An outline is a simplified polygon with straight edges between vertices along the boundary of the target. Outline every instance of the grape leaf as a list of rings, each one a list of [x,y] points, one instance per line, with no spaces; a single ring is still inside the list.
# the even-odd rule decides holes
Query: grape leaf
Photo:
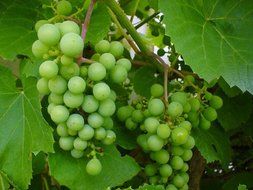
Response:
[[[251,50],[253,41],[253,24],[252,20],[253,12],[253,5],[251,0],[237,1],[239,0],[219,0],[199,1],[177,0],[161,0],[159,3],[159,8],[164,14],[164,22],[166,25],[166,32],[171,38],[176,47],[177,51],[182,54],[186,63],[190,65],[195,72],[208,81],[221,76],[225,79],[230,86],[237,86],[243,91],[248,91],[253,93],[253,54]]]
[[[251,114],[253,105],[251,94],[245,93],[232,98],[227,97],[227,96],[222,93],[219,93],[223,100],[223,105],[221,109],[217,110],[218,114],[218,120],[226,131],[240,127],[242,123],[245,123],[249,118]]]
[[[16,186],[22,189],[27,189],[30,180],[32,176],[32,152],[38,151],[53,152],[53,137],[51,129],[42,117],[40,110],[41,106],[40,105],[38,93],[36,89],[36,81],[33,77],[22,80],[23,90],[18,90],[15,86],[15,81],[10,71],[0,65],[0,76],[1,74],[0,83],[0,128],[0,168],[1,172],[7,175],[10,180],[14,182]]]
[[[92,190],[104,190],[108,187],[112,187],[117,186],[122,184],[126,181],[130,179],[138,173],[140,169],[136,162],[131,157],[127,156],[121,157],[120,154],[114,146],[106,146],[104,150],[104,156],[100,157],[99,158],[103,167],[102,171],[99,175],[95,176],[91,176],[87,174],[85,169],[88,159],[86,158],[76,159],[71,156],[69,152],[65,152],[61,150],[57,149],[55,154],[49,154],[49,166],[51,175],[58,181],[62,184],[73,190],[78,190],[83,188],[80,187],[85,187],[85,189]]]
[[[253,173],[251,172],[243,172],[235,174],[233,176],[226,181],[222,187],[222,189],[227,190],[237,190],[237,188],[239,184],[243,184],[247,185],[248,188],[252,188],[253,186],[253,180],[252,182],[253,177]]]
[[[37,0],[16,0],[12,1],[8,0],[9,1],[0,1],[0,29],[1,27],[0,34],[0,55],[8,59],[13,59],[17,54],[32,55],[31,49],[31,45],[36,38],[36,33],[33,28],[35,21],[40,13],[38,9],[39,1]]]
[[[138,190],[164,190],[164,186],[162,185],[150,185],[146,184],[138,188]]]
[[[231,151],[229,139],[227,135],[222,131],[216,127],[212,127],[209,131],[199,129],[195,129],[192,134],[195,139],[196,143],[196,147],[197,147],[201,154],[207,161],[207,163],[210,163],[216,161],[220,161],[223,167],[226,167],[230,160],[231,156]]]
[[[231,88],[222,77],[221,77],[218,82],[219,85],[228,97],[232,97],[236,96],[243,93],[241,91],[237,86],[235,86]]]
[[[26,77],[32,76],[38,78],[39,78],[39,67],[41,63],[41,61],[34,59],[36,60],[26,59],[22,59],[20,63],[20,76],[24,75]]]
[[[248,190],[246,185],[243,185],[239,184],[238,186],[238,190]]]

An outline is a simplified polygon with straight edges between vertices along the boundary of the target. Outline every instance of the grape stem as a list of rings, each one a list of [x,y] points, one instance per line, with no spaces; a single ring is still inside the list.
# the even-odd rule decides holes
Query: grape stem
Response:
[[[77,61],[79,63],[86,63],[90,64],[94,62],[94,61],[83,57],[79,57]]]

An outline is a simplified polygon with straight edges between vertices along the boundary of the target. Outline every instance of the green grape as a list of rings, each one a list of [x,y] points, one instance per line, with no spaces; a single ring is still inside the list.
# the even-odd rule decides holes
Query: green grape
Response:
[[[90,175],[94,176],[100,174],[102,169],[102,166],[100,162],[97,158],[94,158],[92,159],[87,163],[86,168],[86,172]]]
[[[181,145],[187,142],[188,136],[189,138],[189,133],[186,129],[181,127],[178,127],[174,129],[173,128],[171,136],[172,142],[176,145]]]
[[[100,115],[101,114],[104,117],[112,116],[115,112],[116,110],[116,106],[113,100],[112,100],[108,98],[109,99],[102,100],[100,103],[98,111]]]
[[[93,86],[93,94],[96,99],[101,101],[106,99],[110,96],[110,92],[111,92],[110,88],[106,83],[102,82],[98,83]]]
[[[110,53],[105,53],[101,55],[99,59],[99,61],[107,70],[111,70],[115,65],[116,61],[114,56]]]
[[[189,102],[191,106],[191,110],[195,112],[197,112],[200,108],[200,104],[199,100],[195,98],[191,98],[190,100],[189,98]]]
[[[91,60],[98,62],[99,62],[100,54],[98,53],[96,53],[92,55]]]
[[[175,156],[179,156],[183,155],[184,151],[185,151],[184,148],[183,148],[180,146],[172,146],[171,149],[171,153]]]
[[[69,65],[74,63],[74,61],[72,57],[69,57],[65,55],[62,55],[61,57],[61,61],[62,65]]]
[[[187,94],[184,92],[175,92],[171,97],[171,101],[173,102],[177,102],[181,104],[183,106],[186,104],[187,100]]]
[[[166,124],[159,124],[157,128],[157,135],[163,139],[166,139],[170,136],[171,132],[171,131],[170,127]]]
[[[71,108],[77,108],[82,105],[84,97],[83,94],[74,94],[69,91],[66,91],[63,97],[64,104],[68,107]]]
[[[65,21],[63,22],[59,25],[61,34],[63,36],[68,33],[75,33],[79,35],[80,33],[80,29],[79,27],[75,22],[71,21]]]
[[[143,134],[137,137],[137,143],[141,146],[144,151],[148,150],[149,148],[147,143],[148,137],[148,135]]]
[[[184,80],[186,84],[190,86],[192,82],[194,84],[195,83],[195,79],[192,75],[188,75],[186,76],[185,76]]]
[[[84,126],[84,121],[83,117],[79,114],[71,114],[68,119],[67,122],[67,126],[69,129],[78,131],[82,129]]]
[[[186,183],[184,186],[179,189],[181,190],[189,190],[189,187]]]
[[[163,101],[159,99],[155,98],[151,100],[150,100],[148,104],[148,109],[150,114],[154,116],[156,116],[161,115],[164,111],[165,107]]]
[[[62,0],[58,2],[56,8],[56,10],[58,14],[67,16],[68,15],[72,12],[72,6],[70,2],[65,0]]]
[[[189,167],[187,163],[184,163],[182,168],[181,169],[182,172],[187,172],[189,169]]]
[[[106,70],[104,66],[100,63],[94,62],[96,63],[92,63],[88,68],[88,76],[91,80],[95,81],[99,81],[105,78],[106,74]]]
[[[78,159],[79,158],[83,157],[84,153],[82,150],[72,149],[71,152],[71,156]]]
[[[126,128],[130,130],[135,130],[137,128],[138,124],[133,121],[131,117],[129,119],[128,117],[125,123]]]
[[[199,122],[199,126],[201,129],[208,130],[211,126],[211,122],[206,119],[204,119],[206,118],[201,115]]]
[[[191,150],[185,150],[182,156],[181,157],[184,161],[188,161],[192,158],[193,154]]]
[[[154,164],[149,164],[145,166],[144,171],[147,176],[154,176],[157,172],[157,166]]]
[[[188,121],[182,121],[179,125],[179,127],[185,128],[188,132],[190,132],[192,127],[191,123]]]
[[[79,67],[78,66],[76,63],[71,63],[73,64],[65,65],[61,66],[60,71],[60,75],[61,73],[62,77],[68,80],[73,77],[76,76],[78,76],[80,71]]]
[[[42,63],[39,68],[39,74],[43,77],[47,79],[48,79],[52,78],[56,76],[58,72],[58,68],[57,64],[53,61],[46,61]]]
[[[37,89],[41,95],[42,94],[45,95],[45,94],[49,94],[50,92],[50,91],[48,87],[48,80],[46,78],[42,78],[38,80],[36,85]]]
[[[100,54],[109,52],[110,50],[110,43],[106,40],[102,40],[98,42],[95,46],[95,51]]]
[[[134,110],[132,113],[131,117],[132,121],[136,122],[137,123],[141,123],[143,121],[144,117],[144,116],[141,110]]]
[[[110,74],[111,80],[115,83],[120,83],[124,82],[127,78],[127,70],[121,65],[116,65],[116,66],[112,68]]]
[[[63,36],[60,41],[60,48],[62,52],[66,55],[70,57],[75,57],[75,58],[81,55],[84,47],[83,39],[77,34],[75,33],[68,33],[64,35]]]
[[[157,55],[162,56],[164,56],[166,52],[165,53],[164,49],[161,49],[161,48],[157,50]]]
[[[146,118],[151,116],[151,115],[148,110],[147,108],[145,111],[144,109],[143,115],[144,113],[144,117],[146,117]]]
[[[148,133],[156,133],[157,131],[157,129],[160,123],[159,122],[156,118],[152,117],[147,118],[144,122],[145,129],[146,129]]]
[[[64,123],[60,123],[59,125],[58,123],[56,130],[57,134],[61,137],[67,137],[68,136],[67,125]]]
[[[192,111],[187,114],[188,115],[188,119],[191,123],[196,122],[199,118],[198,112]]]
[[[87,141],[82,140],[80,137],[79,137],[75,138],[75,139],[73,143],[74,148],[77,150],[78,150],[82,151],[86,149],[88,145]]]
[[[219,96],[213,95],[209,102],[211,107],[215,109],[220,109],[222,107],[223,103],[223,101]]]
[[[59,94],[63,94],[67,89],[67,84],[66,80],[62,77],[58,75],[57,76],[49,80],[48,85],[49,88],[52,93]]]
[[[63,96],[58,94],[52,93],[51,93],[48,98],[48,99],[50,103],[54,103],[54,104],[58,105],[63,103]]]
[[[32,52],[36,58],[43,58],[44,55],[48,53],[49,49],[49,47],[44,44],[39,40],[37,40],[33,43],[32,48]]]
[[[79,93],[85,92],[84,91],[86,87],[86,83],[85,80],[78,76],[75,76],[71,78],[68,82],[68,88],[70,92],[78,94]]]
[[[38,32],[39,29],[42,25],[47,24],[50,22],[47,20],[40,20],[36,22],[35,27],[36,32]]]
[[[99,114],[97,113],[93,113],[89,115],[87,121],[88,119],[88,123],[91,127],[95,128],[98,128],[102,126],[104,121],[103,117]]]
[[[114,125],[113,121],[111,117],[104,117],[104,122],[102,127],[104,127],[106,129],[112,129]]]
[[[114,55],[115,58],[120,58],[122,55],[124,51],[124,47],[123,46],[120,42],[116,41],[114,41],[110,43],[110,48],[109,52],[113,55]]]
[[[173,118],[179,117],[183,112],[183,107],[180,103],[176,102],[171,102],[168,106],[167,112],[169,115],[170,116]]]
[[[210,101],[211,100],[213,95],[211,94],[213,93],[211,93],[207,91],[206,90],[204,97],[206,100]]]
[[[173,156],[170,163],[172,168],[176,170],[179,170],[183,167],[184,163],[183,159],[181,157],[177,156]]]
[[[130,60],[129,60],[125,58],[120,58],[122,59],[117,60],[116,65],[120,65],[124,67],[128,72],[131,70],[131,65],[132,67]]]
[[[85,124],[83,128],[78,132],[78,136],[83,140],[86,141],[92,139],[94,135],[94,129],[90,126],[86,124]]]
[[[170,165],[168,164],[163,164],[165,165],[161,165],[159,169],[159,172],[162,177],[170,177],[172,174],[172,169]]]
[[[102,127],[98,127],[100,128],[95,129],[95,139],[99,140],[103,140],[106,136],[106,134],[107,134],[105,129]]]
[[[122,122],[124,121],[129,117],[131,117],[132,113],[134,110],[134,108],[133,107],[128,105],[129,106],[124,106],[120,107],[117,111],[117,115],[118,119]]]
[[[88,75],[88,68],[85,66],[81,66],[80,69],[80,76],[84,78],[86,78]]]
[[[151,95],[154,97],[159,97],[163,96],[164,90],[162,85],[155,83],[157,84],[153,84],[150,89]]]
[[[94,97],[95,96],[90,95],[86,95],[85,97],[84,95],[83,105],[82,103],[82,108],[85,112],[90,113],[94,112],[98,109],[99,105],[98,99],[97,101]]]
[[[152,184],[157,184],[159,180],[159,177],[157,176],[151,176],[149,179],[149,183]]]
[[[155,135],[152,135],[148,138],[147,143],[147,144],[150,150],[154,151],[158,151],[161,150],[164,144],[163,138],[162,140],[159,136]]]
[[[59,141],[59,145],[62,149],[67,151],[73,149],[73,144],[74,138],[72,137],[60,137]]]
[[[50,103],[47,108],[47,111],[50,115],[52,110],[56,105],[57,104],[51,103]]]
[[[102,140],[103,144],[107,145],[111,145],[116,139],[116,134],[111,130],[107,130],[106,132],[106,136],[103,140],[103,142]]]
[[[181,177],[184,179],[185,183],[188,183],[189,181],[189,175],[188,174],[184,172],[185,173],[180,173]]]
[[[191,136],[189,136],[185,144],[183,144],[183,147],[187,149],[192,149],[195,145],[195,141],[193,137]]]
[[[170,45],[170,37],[165,35],[163,37],[163,44],[166,45]],[[166,190],[167,190],[167,189],[166,188]]]
[[[180,188],[184,186],[185,182],[184,178],[182,177],[178,174],[174,176],[172,182],[173,180],[173,184],[177,187]]]
[[[70,129],[71,128],[66,129],[68,130],[68,134],[71,136],[76,136],[78,132],[78,131]]]
[[[183,112],[186,113],[190,112],[191,110],[191,106],[189,102],[186,102],[184,106],[183,107]]]
[[[205,119],[211,122],[217,119],[217,113],[215,109],[211,107],[206,108],[203,112],[203,116],[205,117]]]
[[[55,25],[51,24],[45,24],[41,26],[38,31],[37,36],[38,34],[38,39],[43,43],[48,46],[53,46],[57,44],[59,42],[60,38],[60,32],[59,30]]]
[[[169,184],[166,188],[166,190],[178,190],[177,187],[176,188],[173,184]]]
[[[57,105],[53,107],[50,113],[51,119],[56,123],[60,123],[64,122],[68,119],[69,115],[69,111],[65,106],[59,105]]]
[[[111,90],[111,92],[109,98],[114,101],[116,101],[117,97],[117,96],[114,90]]]
[[[162,164],[166,164],[169,160],[170,156],[168,152],[166,150],[162,149],[154,153],[154,159],[157,163]]]

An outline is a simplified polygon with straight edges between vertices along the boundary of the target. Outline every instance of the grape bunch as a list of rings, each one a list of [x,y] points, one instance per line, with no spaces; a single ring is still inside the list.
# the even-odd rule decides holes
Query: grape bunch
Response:
[[[187,163],[193,156],[192,150],[195,145],[195,141],[191,134],[191,130],[197,127],[206,130],[210,128],[211,124],[217,117],[216,109],[219,109],[222,105],[222,100],[221,98],[206,91],[203,95],[196,96],[196,94],[180,91],[170,92],[169,101],[167,107],[162,98],[164,91],[163,85],[158,84],[153,84],[150,89],[152,97],[148,100],[143,99],[133,105],[127,105],[119,108],[117,112],[117,116],[120,121],[123,122],[127,129],[132,130],[139,130],[141,132],[137,139],[137,142],[145,153],[149,155],[149,159],[148,164],[144,163],[144,172],[146,175],[150,184],[161,184],[166,185],[166,190],[187,190],[188,188],[189,175],[187,173],[189,167]]]
[[[85,155],[91,158],[86,167],[87,173],[91,175],[97,175],[102,171],[102,166],[96,155],[102,155],[102,148],[96,145],[99,144],[110,145],[115,141],[116,135],[113,130],[113,122],[112,117],[116,110],[115,102],[116,98],[116,94],[110,87],[108,81],[121,84],[127,79],[128,72],[131,68],[131,62],[127,59],[122,57],[124,49],[121,43],[116,41],[110,42],[103,40],[99,42],[95,45],[96,55],[96,60],[89,64],[85,63],[79,66],[76,61],[82,56],[84,46],[84,42],[80,35],[80,28],[74,21],[65,21],[63,22],[54,24],[46,23],[37,28],[38,39],[32,44],[32,52],[38,58],[44,59],[39,68],[39,73],[41,77],[37,83],[37,88],[40,94],[44,95],[48,95],[48,105],[47,110],[52,120],[57,126],[56,130],[59,137],[59,145],[62,150],[69,151],[74,158],[80,158]]]

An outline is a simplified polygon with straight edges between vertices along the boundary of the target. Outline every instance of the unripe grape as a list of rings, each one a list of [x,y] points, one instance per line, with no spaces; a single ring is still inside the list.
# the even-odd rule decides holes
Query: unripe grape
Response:
[[[71,149],[71,156],[77,159],[83,157],[84,153],[82,150],[73,149],[72,151]]]
[[[88,74],[88,68],[85,66],[81,66],[80,69],[80,76],[84,78],[87,78]]]
[[[110,76],[112,81],[116,83],[120,83],[124,82],[127,78],[127,71],[124,67],[120,65],[117,65],[111,69]]]
[[[134,110],[135,109],[131,106],[123,106],[119,108],[117,112],[117,116],[119,120],[123,122],[124,121],[129,117],[131,117],[131,115]]]
[[[103,142],[102,140],[103,144],[108,145],[112,144],[116,139],[116,134],[111,130],[107,130],[106,132],[106,136],[103,140]]]
[[[170,156],[168,152],[166,150],[162,149],[154,153],[154,159],[157,163],[162,164],[166,164],[169,160]]]
[[[39,73],[41,76],[47,78],[45,79],[49,79],[52,78],[56,76],[58,72],[58,68],[57,64],[53,61],[45,61],[40,65],[39,69]]]
[[[181,169],[182,172],[187,172],[189,169],[189,167],[187,163],[184,163],[182,168]]]
[[[151,100],[150,100],[148,104],[148,109],[150,114],[154,116],[156,116],[161,115],[164,111],[165,107],[163,101],[159,99],[155,98]]]
[[[96,175],[100,174],[102,169],[102,166],[100,162],[97,158],[95,158],[91,159],[87,164],[86,167],[86,171],[88,174],[93,176]]]
[[[170,165],[169,164],[165,164],[163,165],[159,168],[159,172],[162,177],[170,177],[172,174],[172,169]]]
[[[106,137],[106,133],[107,134],[105,129],[102,127],[98,127],[100,128],[95,129],[95,138],[98,140],[102,140]]]
[[[73,130],[79,131],[80,130],[84,127],[84,121],[83,117],[79,114],[71,114],[68,119],[67,122],[67,127]]]
[[[88,123],[91,127],[95,128],[98,128],[102,126],[104,121],[103,117],[99,114],[97,113],[93,113],[89,115],[87,121],[88,119]]]
[[[189,188],[188,184],[185,184],[184,186],[179,189],[181,190],[189,190]]]
[[[66,80],[62,77],[58,75],[57,76],[49,80],[48,85],[49,88],[52,93],[59,94],[63,94],[67,89],[67,84]]]
[[[187,101],[183,107],[183,112],[185,113],[189,113],[191,110],[191,106],[189,102],[188,103]]]
[[[61,34],[62,36],[68,33],[75,33],[79,35],[80,33],[80,29],[79,27],[75,22],[71,21],[67,20],[69,21],[65,21],[63,22],[59,25]]]
[[[48,46],[53,46],[57,44],[59,42],[60,38],[60,33],[58,29],[55,25],[51,24],[45,24],[41,26],[38,31],[38,39],[43,43]]]
[[[73,144],[74,138],[72,137],[60,137],[59,141],[59,145],[62,149],[67,151],[73,149]]]
[[[187,100],[187,94],[184,92],[175,92],[171,97],[171,101],[173,102],[177,102],[181,104],[183,106],[186,104]]]
[[[95,81],[99,81],[105,78],[106,74],[106,70],[104,66],[100,63],[94,62],[96,63],[92,63],[88,68],[88,76],[91,80]]]
[[[211,94],[213,93],[211,93],[207,91],[206,91],[204,96],[206,100],[211,100],[213,95]]]
[[[110,43],[110,50],[109,52],[114,55],[115,58],[117,58],[121,57],[124,51],[124,47],[123,46],[120,42],[116,41],[114,41]]]
[[[49,94],[50,92],[49,88],[48,87],[48,80],[46,78],[42,78],[38,80],[36,85],[37,89],[39,92],[39,93],[44,95],[45,94]]]
[[[82,140],[86,141],[92,139],[94,135],[94,129],[90,126],[86,124],[78,133],[78,135]]]
[[[38,32],[39,29],[42,25],[47,24],[50,22],[47,20],[40,20],[36,22],[35,27],[36,32]]]
[[[191,84],[189,83],[193,83],[194,84],[195,83],[195,79],[192,75],[189,75],[185,76],[184,80],[185,84],[190,86]]]
[[[155,83],[157,84],[153,84],[150,89],[151,95],[154,97],[159,97],[163,96],[164,90],[162,85]]]
[[[61,38],[60,43],[60,48],[62,52],[66,55],[70,57],[77,57],[81,55],[84,47],[83,39],[77,34],[75,33],[67,33]]]
[[[55,93],[51,93],[48,98],[48,100],[50,103],[54,103],[54,104],[58,105],[63,103],[63,96]]]
[[[223,101],[219,96],[213,95],[209,102],[211,107],[215,109],[220,109],[222,107],[223,103]]]
[[[151,116],[151,115],[148,110],[147,108],[146,111],[145,109],[143,113],[146,118]]]
[[[99,62],[104,65],[104,66],[107,70],[111,70],[115,65],[116,61],[114,56],[110,53],[105,53],[101,55],[99,59]]]
[[[47,111],[50,115],[52,110],[56,105],[57,104],[51,103],[50,103],[47,108]]]
[[[61,66],[60,71],[60,75],[61,73],[62,77],[68,80],[73,77],[76,76],[78,76],[80,71],[79,67],[78,66],[76,63],[71,63],[73,64],[65,65]]]
[[[165,53],[164,49],[159,48],[157,51],[157,55],[162,56],[166,55],[165,54]]]
[[[166,188],[166,190],[178,190],[177,187],[176,188],[173,184],[169,184]]]
[[[173,128],[171,136],[172,142],[176,145],[181,145],[187,142],[188,136],[189,138],[189,133],[186,129],[181,127],[178,127],[174,129]]]
[[[158,151],[161,150],[164,144],[164,143],[163,139],[162,139],[156,135],[152,135],[148,138],[147,143],[147,144],[150,150],[154,151]]]
[[[191,110],[197,112],[200,108],[200,103],[198,99],[196,98],[193,98],[189,99],[189,102],[191,106]]]
[[[184,186],[185,182],[184,178],[182,177],[178,174],[177,175],[173,177],[173,183],[176,187],[180,188]]]
[[[134,110],[132,113],[131,117],[133,121],[137,123],[141,123],[143,121],[144,117],[144,116],[141,110]]]
[[[112,129],[114,125],[113,121],[111,117],[105,117],[104,120],[103,127],[106,129]]]
[[[147,142],[149,136],[144,134],[140,135],[137,137],[137,143],[141,146],[144,151],[148,150],[149,148]]]
[[[84,94],[74,94],[69,91],[66,91],[63,97],[64,104],[68,107],[71,108],[77,108],[82,105],[84,96],[82,95]]]
[[[67,55],[62,55],[61,57],[61,61],[62,65],[69,65],[73,63],[74,63],[73,60],[73,58],[71,57],[65,56]]]
[[[157,135],[163,139],[166,139],[170,136],[171,132],[171,131],[170,127],[166,124],[159,124],[157,128]]]
[[[73,145],[76,150],[80,150],[81,151],[86,149],[88,145],[87,141],[82,140],[82,139],[78,137],[74,140]]]
[[[102,101],[100,100],[104,100],[108,98],[110,94],[110,90],[111,91],[109,86],[105,83],[103,82],[102,82],[95,84],[93,87],[93,94],[96,99]]]
[[[71,128],[66,129],[68,130],[68,134],[71,136],[76,136],[78,132],[78,131],[70,129]]]
[[[180,103],[176,102],[171,102],[168,106],[167,112],[169,115],[170,116],[173,118],[179,117],[183,112],[183,107]]]
[[[68,15],[72,12],[72,6],[70,2],[65,0],[62,0],[58,2],[56,8],[56,10],[58,14],[67,16]]]
[[[116,101],[117,97],[117,96],[114,90],[111,90],[111,92],[109,98],[114,101]]]
[[[96,53],[92,55],[91,60],[96,61],[94,62],[99,62],[100,54],[98,53]]]
[[[123,66],[128,72],[131,70],[131,63],[128,59],[124,58],[120,58],[122,59],[117,60],[116,64],[119,65]]]
[[[185,151],[184,148],[183,148],[180,146],[172,146],[171,151],[171,153],[175,156],[179,156],[183,155],[184,151]]]
[[[113,100],[112,102],[112,100],[108,98],[109,99],[102,100],[100,103],[99,107],[98,112],[104,117],[112,116],[115,112],[116,110],[116,106],[114,102]]]
[[[68,135],[67,125],[65,123],[62,123],[58,124],[58,125],[56,129],[57,134],[61,137],[67,137]]]
[[[207,130],[211,127],[211,122],[206,119],[204,118],[206,117],[201,116],[200,119],[199,123],[199,127],[202,129]]]
[[[37,40],[33,43],[32,47],[32,51],[35,57],[39,58],[43,58],[44,55],[48,53],[49,49],[49,47],[44,44],[39,40]]]
[[[127,118],[127,119],[125,123],[126,128],[130,130],[135,130],[137,128],[138,124],[133,121],[131,117]]]
[[[98,53],[103,54],[101,53],[106,53],[110,51],[110,43],[106,40],[102,40],[98,42],[95,46],[95,51]]]
[[[60,123],[64,122],[68,119],[69,115],[69,110],[64,106],[61,105],[57,105],[53,107],[50,114],[52,120],[56,123]]]
[[[84,91],[86,87],[86,82],[82,78],[78,76],[75,76],[71,78],[68,82],[68,88],[70,92],[78,94],[79,93],[85,92]]]
[[[203,112],[203,116],[205,117],[205,119],[211,122],[217,119],[217,113],[215,109],[211,107],[206,108]]]
[[[90,113],[94,112],[98,109],[99,105],[98,99],[97,101],[94,97],[95,96],[90,95],[86,95],[85,97],[84,95],[83,105],[82,103],[82,108],[85,112]]]
[[[148,164],[147,166],[146,164],[144,171],[147,176],[154,176],[157,172],[157,166],[154,164]]]
[[[156,133],[157,131],[157,129],[160,123],[159,122],[156,118],[152,117],[147,118],[144,122],[145,129],[146,129],[148,133]]]
[[[177,156],[173,156],[170,163],[172,168],[176,170],[179,170],[183,167],[184,163],[183,159],[181,157]]]
[[[193,154],[191,150],[185,150],[182,156],[181,157],[184,161],[188,161],[192,158]]]
[[[185,144],[183,144],[183,147],[187,149],[192,149],[195,145],[195,141],[193,137],[191,136],[189,136]]]
[[[188,132],[190,132],[192,127],[191,123],[188,121],[182,121],[179,125],[179,127],[185,128]]]

